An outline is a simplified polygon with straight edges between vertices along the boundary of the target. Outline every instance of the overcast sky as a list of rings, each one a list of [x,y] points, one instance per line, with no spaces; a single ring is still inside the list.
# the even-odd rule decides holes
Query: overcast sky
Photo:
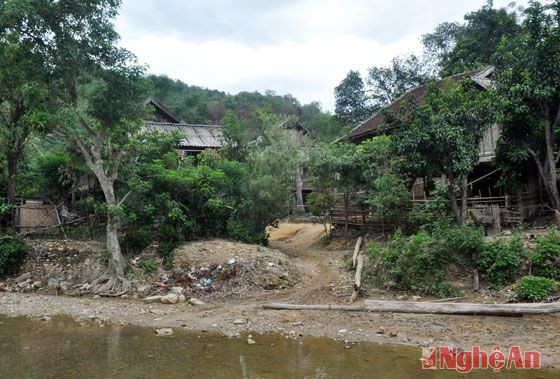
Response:
[[[439,0],[125,0],[116,27],[122,38],[122,45],[136,54],[140,62],[147,65],[150,73],[163,74],[190,84],[230,92],[272,90],[279,94],[291,94],[304,103],[319,101],[325,109],[332,110],[334,106],[333,90],[350,69],[357,69],[365,74],[368,67],[388,63],[393,56],[421,50],[420,35],[431,31],[439,23],[445,21],[460,21],[465,13],[479,9],[486,0],[463,0],[459,1]],[[495,6],[506,6],[512,0],[495,0]]]

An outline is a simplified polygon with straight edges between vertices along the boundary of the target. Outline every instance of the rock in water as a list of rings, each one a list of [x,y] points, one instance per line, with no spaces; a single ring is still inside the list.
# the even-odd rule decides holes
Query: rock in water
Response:
[[[256,344],[256,341],[251,338],[247,338],[247,342],[249,345],[253,345]]]
[[[162,297],[161,295],[156,295],[158,296],[150,296],[143,299],[143,300],[145,303],[149,303],[161,301]]]
[[[160,328],[155,330],[156,335],[161,336],[168,336],[173,334],[173,330],[170,328]]]
[[[161,297],[160,302],[164,304],[175,304],[178,302],[179,298],[178,294],[172,293]]]
[[[206,304],[202,301],[196,298],[191,298],[187,301],[192,305],[197,306],[201,306]]]

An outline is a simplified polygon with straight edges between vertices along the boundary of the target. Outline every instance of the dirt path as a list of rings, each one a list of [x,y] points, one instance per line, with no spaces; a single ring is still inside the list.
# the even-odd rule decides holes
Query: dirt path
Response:
[[[308,266],[310,274],[305,277],[302,282],[287,290],[264,291],[242,297],[231,297],[226,300],[211,300],[207,305],[195,307],[185,303],[172,305],[148,304],[135,300],[78,298],[16,293],[0,293],[0,314],[39,317],[63,314],[71,316],[81,322],[104,324],[110,322],[156,327],[180,327],[196,330],[214,330],[230,336],[236,336],[245,331],[261,333],[273,332],[285,334],[289,338],[298,338],[305,335],[314,336],[323,336],[347,341],[349,345],[356,342],[369,342],[391,344],[446,346],[454,344],[461,348],[469,349],[475,344],[489,350],[496,344],[504,347],[516,344],[527,350],[541,351],[544,365],[560,367],[560,315],[514,318],[430,315],[322,312],[311,311],[299,312],[264,310],[261,305],[270,301],[301,303],[344,303],[348,301],[351,291],[351,274],[343,269],[343,258],[352,251],[353,241],[335,241],[326,246],[322,242],[323,226],[311,224],[282,224],[280,228],[271,230],[271,246],[282,250]]]

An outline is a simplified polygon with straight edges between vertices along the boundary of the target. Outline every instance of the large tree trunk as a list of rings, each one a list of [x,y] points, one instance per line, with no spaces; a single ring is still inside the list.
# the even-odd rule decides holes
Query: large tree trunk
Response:
[[[16,186],[17,170],[18,158],[16,154],[12,149],[8,149],[6,157],[7,159],[7,200],[8,204],[12,205],[9,216],[8,224],[16,228],[16,215],[15,208]]]
[[[119,276],[124,276],[124,272],[126,265],[126,261],[122,253],[118,237],[118,232],[120,225],[120,221],[118,216],[113,211],[117,204],[117,203],[114,191],[114,185],[113,181],[104,177],[97,177],[104,193],[108,209],[106,231],[106,241],[107,251],[110,255],[109,266],[109,270],[115,272]]]
[[[543,183],[544,188],[546,192],[551,206],[555,211],[557,223],[560,223],[560,195],[558,189],[557,183],[556,160],[554,155],[555,139],[554,131],[552,130],[552,126],[550,122],[546,122],[544,127],[546,151],[542,160],[538,153],[530,149],[529,151],[533,157],[538,169],[539,175]]]
[[[452,207],[453,214],[456,221],[459,225],[464,225],[465,221],[466,221],[468,208],[467,205],[467,178],[461,179],[460,186],[456,185],[453,177],[449,172],[443,179],[447,183],[449,196]],[[457,201],[456,190],[457,186],[459,189],[459,192],[461,200],[461,204]]]
[[[461,202],[460,217],[461,225],[463,225],[467,219],[468,211],[468,205],[467,201],[468,195],[468,184],[467,177],[466,177],[461,180],[460,194],[461,196]]]

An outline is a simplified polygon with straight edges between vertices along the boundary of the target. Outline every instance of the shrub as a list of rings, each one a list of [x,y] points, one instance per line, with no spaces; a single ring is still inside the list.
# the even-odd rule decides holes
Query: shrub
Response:
[[[427,225],[447,220],[449,222],[453,222],[453,213],[447,187],[441,184],[437,184],[435,187],[435,194],[424,204],[414,204],[411,214],[411,219],[412,223],[418,226]]]
[[[398,289],[440,296],[449,296],[458,293],[445,279],[445,270],[449,264],[456,261],[460,255],[469,256],[477,253],[483,244],[481,230],[470,227],[461,228],[451,223],[443,222],[432,227],[428,230],[416,233],[407,238],[399,229],[391,240],[385,247],[378,244],[369,244],[368,253],[371,259],[366,273],[371,283],[379,282],[379,277],[383,278],[385,282],[392,281]]]
[[[560,277],[560,266],[559,262],[560,254],[560,234],[555,229],[550,229],[546,235],[537,238],[536,243],[536,248],[534,252],[531,256],[532,269],[534,273],[541,277],[556,279]]]
[[[23,241],[16,238],[4,237],[0,239],[0,276],[5,275],[14,274],[18,269],[21,264],[27,256],[27,248]]]
[[[157,260],[153,259],[149,259],[151,260],[144,260],[139,262],[138,265],[144,272],[145,273],[149,273],[155,271],[157,268],[157,264],[158,266]]]
[[[373,190],[369,198],[364,202],[372,206],[373,215],[376,219],[381,220],[401,219],[407,215],[410,202],[410,195],[404,183],[400,178],[393,174],[385,174],[373,180]]]
[[[487,244],[477,257],[476,261],[476,265],[487,278],[491,288],[499,288],[514,281],[519,269],[522,264],[522,259],[526,254],[519,235],[515,234],[509,241],[506,239],[498,239]]]
[[[126,232],[123,236],[121,240],[121,244],[125,255],[134,255],[139,253],[150,244],[153,239],[152,227],[148,225],[149,226],[141,226],[137,228],[132,229]]]
[[[554,280],[553,279],[535,276],[525,276],[515,287],[515,296],[516,300],[537,302],[542,301],[548,297],[553,292],[560,288],[560,283]]]

